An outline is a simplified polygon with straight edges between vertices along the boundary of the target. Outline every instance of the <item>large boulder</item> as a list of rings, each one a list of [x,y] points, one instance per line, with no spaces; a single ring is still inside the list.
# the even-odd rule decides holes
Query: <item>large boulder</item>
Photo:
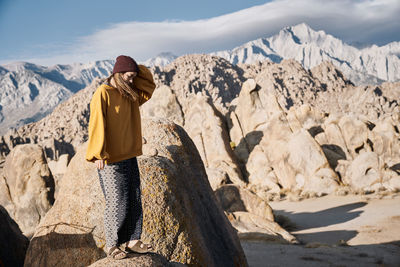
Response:
[[[318,194],[326,194],[334,192],[337,188],[339,184],[339,179],[337,175],[330,167],[321,147],[317,144],[308,131],[301,129],[301,130],[293,134],[287,144],[286,148],[289,152],[287,162],[287,164],[293,168],[296,172],[295,181],[296,179],[296,188],[300,189],[306,192],[310,192]],[[281,180],[285,178],[282,176]]]
[[[233,212],[240,211],[249,212],[257,215],[272,221],[274,221],[274,217],[273,212],[271,208],[267,202],[249,190],[240,187],[236,185],[224,185],[216,190],[215,193],[218,201],[224,210],[228,212]]]
[[[227,215],[228,219],[238,232],[239,237],[242,239],[263,240],[275,242],[291,243],[295,243],[297,242],[296,238],[289,233],[275,222],[273,212],[268,203],[251,191],[240,187],[236,185],[224,185],[216,190],[215,193],[219,202]]]
[[[36,144],[21,144],[13,148],[7,157],[4,165],[3,176],[0,180],[0,205],[4,206],[8,211],[13,219],[17,222],[25,236],[32,236],[41,219],[51,207],[54,201],[54,192],[55,188],[53,176],[50,171],[45,158],[42,147]]]
[[[273,169],[279,183],[283,188],[293,190],[301,190],[305,192],[320,194],[326,194],[334,192],[339,185],[339,179],[336,173],[331,169],[323,151],[316,141],[312,137],[309,132],[302,128],[295,132],[291,132],[287,125],[284,114],[272,118],[263,138],[260,143],[267,155],[270,165]]]
[[[269,117],[274,110],[275,106],[267,105],[270,103],[263,103],[259,93],[260,89],[252,78],[244,82],[238,98],[233,102],[237,105],[231,107],[231,111],[229,115],[230,136],[232,141],[236,144],[235,152],[239,159],[244,163],[246,162],[253,147],[259,143],[265,126],[268,122]]]
[[[268,122],[269,114],[270,113],[263,104],[259,94],[259,88],[256,83],[252,78],[243,83],[237,102],[237,104],[233,112],[231,112],[232,125],[231,132],[231,138],[235,143],[239,144],[242,138],[252,131],[259,130],[261,125],[262,126]],[[253,142],[247,138],[247,142],[251,144]]]
[[[166,120],[150,120],[143,120],[144,151],[151,151],[151,156],[145,155],[138,158],[141,177],[142,199],[144,218],[142,240],[153,244],[156,253],[164,256],[167,260],[197,266],[248,266],[236,232],[218,204],[208,181],[204,167],[196,147],[183,129],[177,125]],[[67,172],[60,181],[60,190],[56,202],[40,223],[30,244],[25,262],[26,266],[51,266],[55,265],[72,266],[87,266],[104,257],[105,240],[103,222],[104,199],[99,185],[97,173],[94,164],[84,161],[87,143],[80,147],[68,166]]]
[[[278,184],[278,180],[272,168],[268,163],[269,162],[266,154],[261,145],[254,146],[254,148],[249,157],[246,165],[246,169],[249,174],[248,180],[251,187],[255,188],[259,194],[264,188],[268,193],[278,194],[281,190]]]
[[[344,183],[349,185],[355,190],[365,190],[378,189],[381,187],[382,177],[381,170],[380,172],[382,162],[380,162],[378,155],[374,152],[365,152],[357,156],[351,163],[347,169],[346,174],[343,178]]]
[[[55,187],[54,198],[57,198],[58,190],[59,189],[58,182],[61,178],[66,172],[70,157],[69,154],[61,154],[56,162],[56,160],[49,160],[48,162],[48,166],[53,176],[55,184]]]
[[[261,216],[249,212],[238,211],[234,212],[227,212],[227,216],[234,227],[238,230],[238,234],[242,241],[243,239],[254,240],[259,240],[271,242],[284,243],[290,243],[294,244],[298,242],[296,238],[284,229],[277,223],[273,221],[267,219]]]
[[[204,164],[207,169],[219,170],[224,172],[231,182],[243,186],[246,184],[243,177],[240,169],[236,162],[235,156],[228,141],[229,140],[228,133],[223,120],[216,108],[212,105],[211,98],[199,94],[188,96],[186,108],[184,109],[185,117],[185,123],[184,127],[187,132],[195,144],[199,152]],[[219,175],[209,177],[213,185],[216,180],[221,180]],[[214,174],[214,172],[207,172],[210,174]]]
[[[121,260],[115,260],[110,257],[103,258],[90,265],[90,267],[147,267],[164,266],[168,266],[168,262],[167,262],[166,258],[158,254],[148,253],[150,254],[138,255],[130,255],[126,258]],[[184,263],[180,265],[185,266]]]
[[[323,121],[325,115],[307,105],[302,105],[296,109],[292,108],[287,113],[274,92],[276,85],[269,80],[259,80],[262,86],[258,85],[255,80],[250,79],[244,83],[235,108],[230,114],[231,132],[232,140],[239,143],[235,150],[241,161],[246,163],[246,169],[249,181],[259,192],[264,188],[278,194],[281,188],[288,190],[300,190],[304,192],[320,195],[334,192],[338,187],[339,177],[331,168],[323,150],[313,137],[323,130],[320,125]],[[286,104],[286,108],[292,105]]]
[[[368,147],[367,143],[368,135],[368,130],[367,125],[360,120],[353,116],[346,115],[341,118],[338,123],[341,132],[345,142],[348,150],[353,158],[354,158],[359,154],[362,149],[366,150]]]
[[[167,118],[178,124],[183,126],[183,122],[184,122],[182,109],[174,93],[168,85],[162,85],[155,90],[150,100],[141,106],[141,113],[143,117],[154,117]]]
[[[381,120],[376,122],[374,128],[369,133],[368,137],[374,152],[376,152],[385,163],[390,166],[400,163],[400,136],[398,124],[399,120],[397,113],[392,116],[387,116]]]
[[[29,241],[22,233],[20,229],[13,219],[9,215],[6,210],[6,209],[0,206],[0,266],[23,266],[26,251],[28,247]]]

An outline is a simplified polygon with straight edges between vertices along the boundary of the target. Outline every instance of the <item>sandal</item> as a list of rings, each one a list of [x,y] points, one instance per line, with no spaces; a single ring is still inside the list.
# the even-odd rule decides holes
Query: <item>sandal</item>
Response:
[[[128,246],[128,244],[126,245],[125,250],[129,252],[142,253],[147,253],[149,252],[153,249],[151,244],[146,244],[139,240],[132,246]]]
[[[113,247],[108,250],[107,256],[111,257],[116,260],[120,260],[125,258],[127,257],[127,253],[119,248],[120,247]]]

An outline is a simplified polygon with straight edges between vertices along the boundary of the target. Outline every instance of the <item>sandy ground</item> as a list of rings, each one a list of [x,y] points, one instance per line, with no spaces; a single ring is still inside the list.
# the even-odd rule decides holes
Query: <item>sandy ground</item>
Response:
[[[259,241],[240,240],[249,264],[253,267],[264,266],[388,266],[400,266],[400,196],[396,194],[382,198],[376,195],[368,195],[328,196],[295,202],[287,200],[270,203],[276,215],[284,215],[295,225],[295,229],[290,232],[301,242],[301,245],[294,245],[276,244]]]

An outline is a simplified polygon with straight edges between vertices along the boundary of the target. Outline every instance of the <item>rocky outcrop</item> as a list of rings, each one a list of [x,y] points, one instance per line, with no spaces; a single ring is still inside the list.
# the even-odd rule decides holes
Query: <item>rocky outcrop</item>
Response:
[[[141,108],[141,115],[144,117],[155,117],[168,118],[178,124],[182,126],[184,125],[184,116],[183,112],[174,92],[172,91],[170,87],[166,85],[162,85],[155,90],[153,94],[150,102],[146,102]]]
[[[9,215],[6,209],[0,206],[0,260],[0,266],[23,266],[24,262],[25,254],[28,247],[29,241],[22,233],[20,229],[13,219]]]
[[[284,229],[277,223],[272,221],[265,218],[249,212],[237,211],[233,212],[227,213],[228,218],[232,225],[234,227],[238,230],[238,234],[241,240],[245,239],[254,240],[260,240],[270,242],[288,244],[288,243],[297,244],[298,242],[296,238]]]
[[[279,188],[318,193],[332,193],[338,185],[338,178],[335,172],[331,170],[322,150],[312,137],[309,132],[303,129],[295,114],[290,118],[275,97],[274,93],[268,90],[272,87],[257,87],[255,80],[248,80],[244,84],[235,109],[231,111],[230,117],[232,126],[231,131],[239,145],[235,150],[238,156],[246,165],[250,181],[261,187],[265,186],[272,190]],[[272,172],[273,174],[265,184],[263,177]],[[253,150],[256,156],[252,156]]]
[[[32,236],[36,227],[39,223],[41,219],[51,207],[54,201],[54,180],[46,162],[42,148],[38,145],[34,144],[23,144],[15,147],[6,158],[2,175],[0,178],[0,205],[4,206],[8,211],[13,219],[17,222],[23,233],[28,237]]]
[[[58,190],[59,188],[58,183],[59,181],[66,172],[69,162],[70,158],[69,154],[64,154],[60,155],[58,160],[52,160],[48,161],[48,166],[51,172],[54,179],[55,185],[54,199],[55,198],[57,198]]]
[[[242,188],[236,185],[224,185],[216,190],[215,194],[221,206],[225,211],[230,212],[242,211],[243,212],[249,212],[267,219],[274,222],[274,216],[271,208],[266,201],[256,195],[250,191]]]
[[[224,185],[216,190],[215,193],[218,201],[224,210],[229,220],[238,232],[239,237],[243,239],[262,240],[271,242],[288,243],[298,243],[295,237],[289,233],[275,222],[273,212],[271,208],[267,202],[249,190],[240,187],[236,185]]]
[[[143,255],[129,255],[129,257],[121,260],[115,260],[109,257],[101,259],[90,265],[90,267],[142,267],[165,266],[169,266],[167,260],[162,256],[158,254],[151,253]],[[175,265],[178,266],[187,266],[183,264],[181,265]]]
[[[212,103],[210,98],[199,94],[189,96],[186,101],[188,103],[184,109],[185,119],[185,123],[184,127],[195,144],[199,151],[205,166],[208,171],[210,182],[214,189],[220,186],[224,180],[224,176],[228,178],[228,182],[244,186],[246,182],[242,175],[241,171],[228,141],[229,140],[228,133],[221,114],[215,108]],[[213,170],[218,170],[219,172],[213,172]]]
[[[399,108],[396,98],[390,98],[382,93],[390,87],[386,84],[381,87],[356,87],[351,83],[331,64],[326,62],[309,71],[304,70],[299,63],[292,60],[284,60],[279,64],[267,62],[251,65],[241,65],[248,80],[244,82],[239,97],[231,102],[230,110],[227,116],[230,136],[236,146],[234,151],[248,176],[249,186],[261,196],[268,197],[266,193],[279,194],[287,190],[315,195],[334,193],[343,185],[350,187],[353,192],[367,192],[382,190],[397,191],[399,154]],[[368,161],[367,166],[362,167],[360,158],[368,157],[362,153],[373,153],[368,156],[376,155],[377,159]]]
[[[156,253],[162,255],[168,260],[196,266],[248,266],[236,232],[227,219],[217,201],[208,182],[204,166],[194,144],[182,128],[168,121],[154,120],[143,120],[144,147],[145,155],[139,158],[139,166],[141,174],[142,202],[144,210],[144,221],[142,239],[153,244]],[[67,172],[60,181],[60,190],[56,202],[40,223],[30,244],[25,262],[26,266],[52,266],[56,264],[70,266],[87,266],[104,257],[103,249],[105,245],[103,223],[104,200],[99,185],[97,173],[94,165],[85,161],[86,143],[78,151],[69,164]],[[151,151],[151,156],[146,153]]]
[[[347,185],[356,192],[383,190],[395,191],[400,190],[398,186],[400,157],[399,126],[400,109],[397,100],[399,83],[387,83],[377,86],[355,86],[338,70],[330,63],[324,62],[308,71],[294,60],[283,60],[278,64],[267,61],[248,64],[233,65],[221,58],[207,55],[188,55],[179,58],[167,66],[152,68],[157,85],[154,96],[140,108],[143,117],[165,117],[184,127],[195,144],[205,165],[210,183],[214,190],[223,185],[232,183],[247,188],[251,188],[264,198],[290,191],[314,195],[334,193],[340,186]],[[62,154],[74,155],[78,146],[87,140],[87,128],[90,98],[101,80],[97,80],[89,87],[80,91],[68,100],[57,107],[51,115],[36,123],[26,125],[0,139],[0,148],[4,156],[18,143],[36,143],[42,146],[51,167],[59,173],[54,175],[57,181],[62,176],[65,169],[64,161],[60,161]],[[355,159],[364,152],[375,152],[379,159],[379,167],[374,167],[380,177],[374,185],[355,186],[346,178]],[[150,155],[157,155],[156,150],[146,151]]]
[[[157,84],[164,84],[169,86],[175,93],[179,102],[183,103],[188,96],[199,92],[210,97],[217,110],[225,114],[232,100],[239,94],[243,78],[243,70],[224,59],[219,57],[202,54],[200,55],[188,55],[179,57],[170,64],[161,69],[157,67],[154,70],[154,77]],[[186,108],[184,104],[182,108]]]

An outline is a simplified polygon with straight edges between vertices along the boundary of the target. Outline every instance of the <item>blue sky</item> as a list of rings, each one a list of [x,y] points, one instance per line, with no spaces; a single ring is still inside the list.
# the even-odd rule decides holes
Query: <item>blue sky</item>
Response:
[[[178,55],[188,53],[204,53],[232,48],[250,40],[275,34],[284,27],[306,22],[315,30],[323,30],[350,43],[354,42],[383,45],[392,41],[400,41],[400,20],[398,16],[400,9],[400,0],[332,0],[328,1],[314,0],[273,0],[269,1],[211,0],[198,1],[188,0],[152,1],[57,0],[0,0],[0,34],[1,38],[0,63],[6,63],[14,61],[26,61],[46,65],[82,62],[113,58],[119,54],[129,54],[140,60],[145,60],[161,52],[169,51]]]
[[[198,1],[192,0],[175,0],[167,1],[163,0],[153,1],[123,1],[115,0],[111,1],[99,0],[93,1],[87,0],[0,0],[0,34],[1,38],[0,61],[6,61],[10,59],[19,59],[30,58],[42,55],[46,56],[49,51],[61,49],[70,45],[78,38],[105,28],[113,24],[132,21],[149,22],[160,22],[168,20],[194,20],[210,18],[240,10],[251,6],[263,4],[269,1],[261,0],[242,1],[238,0],[223,1],[207,0]]]

